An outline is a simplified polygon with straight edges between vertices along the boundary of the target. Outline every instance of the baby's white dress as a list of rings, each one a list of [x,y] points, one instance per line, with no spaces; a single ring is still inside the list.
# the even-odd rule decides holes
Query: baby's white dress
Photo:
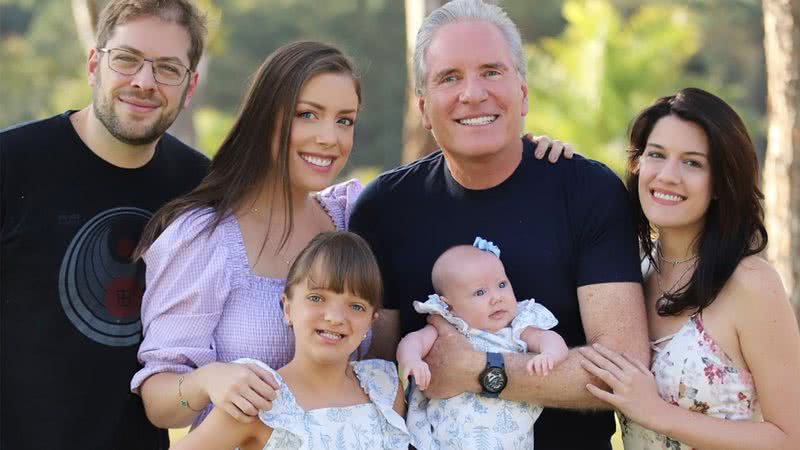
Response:
[[[530,450],[534,448],[533,425],[543,410],[543,406],[522,402],[517,402],[487,397],[472,393],[464,393],[448,399],[428,399],[416,388],[409,403],[406,422],[411,436],[411,442],[418,450],[475,449]],[[476,350],[484,352],[527,352],[527,346],[520,337],[525,328],[530,326],[541,329],[550,329],[558,323],[553,314],[545,307],[532,300],[518,302],[518,312],[510,326],[493,333],[472,328],[462,319],[452,314],[437,296],[431,295],[425,303],[414,302],[416,312],[441,315],[467,337]]]

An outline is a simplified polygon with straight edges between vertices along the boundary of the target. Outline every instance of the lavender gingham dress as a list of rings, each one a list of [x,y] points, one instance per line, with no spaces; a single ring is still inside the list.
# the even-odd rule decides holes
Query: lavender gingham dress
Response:
[[[201,232],[213,216],[209,209],[195,211],[182,215],[166,228],[145,254],[147,287],[143,297],[141,317],[144,337],[137,356],[144,367],[135,374],[131,382],[131,390],[136,393],[145,379],[154,374],[164,372],[185,373],[212,362],[231,362],[240,358],[257,359],[276,369],[288,363],[294,355],[294,336],[284,323],[280,302],[286,279],[260,277],[251,272],[238,222],[232,213],[212,232]],[[358,181],[351,180],[323,190],[315,196],[330,217],[337,230],[346,230],[351,210],[362,187]],[[210,409],[210,405],[195,421],[195,427],[204,418]],[[364,353],[369,342],[367,338],[359,350]]]

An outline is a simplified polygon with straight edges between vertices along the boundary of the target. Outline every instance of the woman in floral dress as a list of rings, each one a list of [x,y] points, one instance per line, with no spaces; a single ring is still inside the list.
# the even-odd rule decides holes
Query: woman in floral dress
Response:
[[[757,160],[753,145],[739,116],[722,100],[700,89],[686,89],[658,100],[638,116],[631,127],[628,187],[638,211],[639,237],[644,254],[645,292],[653,353],[651,367],[601,346],[585,350],[583,366],[611,389],[587,384],[587,390],[619,410],[626,449],[713,450],[798,449],[800,442],[800,331],[779,275],[771,265],[757,255],[768,244],[758,183]]]

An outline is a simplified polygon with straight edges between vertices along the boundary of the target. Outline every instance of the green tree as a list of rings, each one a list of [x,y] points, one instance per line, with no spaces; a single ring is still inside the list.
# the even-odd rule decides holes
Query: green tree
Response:
[[[81,107],[89,101],[90,90],[85,81],[85,55],[78,41],[77,35],[71,21],[63,18],[71,17],[70,2],[42,0],[28,0],[14,3],[3,0],[0,4],[0,35],[0,96],[3,106],[0,110],[0,128],[57,113],[69,107]]]
[[[656,98],[667,94],[686,84],[700,84],[699,80],[689,83],[685,71],[686,64],[697,51],[700,43],[700,34],[694,14],[686,7],[645,6],[637,10],[625,20],[608,0],[571,0],[564,3],[563,14],[568,24],[560,37],[543,39],[539,45],[531,45],[527,48],[529,60],[529,111],[525,129],[540,133],[545,133],[574,144],[579,151],[607,163],[618,173],[623,172],[625,131],[629,122],[637,112]]]

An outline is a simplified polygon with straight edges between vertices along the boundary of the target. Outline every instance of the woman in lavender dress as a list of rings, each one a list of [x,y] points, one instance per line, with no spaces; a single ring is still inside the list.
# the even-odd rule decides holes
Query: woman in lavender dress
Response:
[[[350,61],[336,48],[316,42],[299,42],[286,45],[269,56],[255,75],[236,121],[214,158],[208,175],[195,190],[160,209],[146,228],[140,245],[147,268],[147,289],[141,306],[144,337],[138,356],[144,367],[132,378],[131,389],[142,396],[149,419],[158,426],[174,428],[199,423],[213,404],[244,423],[254,421],[258,410],[269,410],[277,385],[269,372],[255,365],[231,364],[238,358],[253,358],[277,369],[293,358],[294,337],[284,322],[280,300],[289,266],[298,253],[320,232],[346,229],[350,207],[362,187],[355,180],[329,187],[348,160],[353,141],[353,129],[361,101],[360,86]],[[359,350],[364,351],[368,338]]]

